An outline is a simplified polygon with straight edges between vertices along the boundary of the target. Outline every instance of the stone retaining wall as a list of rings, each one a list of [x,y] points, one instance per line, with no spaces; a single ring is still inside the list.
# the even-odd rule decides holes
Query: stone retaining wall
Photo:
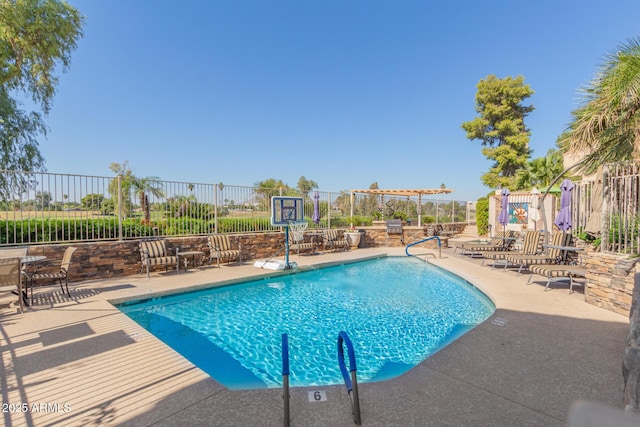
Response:
[[[60,264],[65,250],[69,245],[77,248],[73,256],[72,263],[69,273],[69,282],[109,278],[137,274],[141,272],[141,259],[138,240],[127,240],[122,241],[47,245],[31,246],[28,251],[28,255],[45,255],[47,264],[52,264],[42,271],[55,271]],[[242,244],[243,259],[248,260],[271,257],[284,243],[284,234],[281,232],[238,235],[228,235],[232,247],[236,248],[238,243]],[[167,246],[170,253],[174,254],[178,247],[181,252],[190,251],[202,251],[205,255],[205,262],[208,262],[209,252],[206,236],[167,238]],[[154,271],[163,271],[165,266],[157,266]]]
[[[635,284],[635,274],[639,258],[631,259],[627,256],[595,252],[588,252],[582,257],[586,268],[585,301],[589,303],[626,316],[629,315],[632,301],[632,296]]]
[[[138,240],[119,241],[29,246],[29,255],[46,255],[49,266],[42,271],[56,271],[67,247],[74,245],[77,249],[73,256],[73,261],[68,278],[72,282],[138,274],[142,271]],[[238,244],[242,245],[243,260],[248,261],[272,257],[284,244],[284,232],[273,232],[271,233],[239,234],[230,234],[229,238],[234,249]],[[426,227],[405,226],[402,241],[399,235],[387,235],[385,227],[359,227],[365,230],[364,247],[392,246],[402,246],[426,237]],[[208,262],[209,252],[206,236],[185,237],[167,238],[169,252],[175,254],[175,249],[179,248],[181,252],[190,251],[203,251]],[[464,224],[446,224],[444,228],[457,231],[464,228]],[[437,248],[437,239],[420,244],[425,247]],[[441,238],[443,248],[447,247],[448,238]],[[165,266],[157,266],[155,271],[163,271]],[[339,229],[339,236],[344,232]]]
[[[632,297],[632,304],[629,317],[630,319],[630,331],[626,343],[623,361],[623,377],[624,381],[623,402],[625,407],[625,411],[637,413],[640,413],[640,286],[636,285]],[[640,282],[640,274],[636,273],[635,276],[636,283]]]
[[[640,409],[640,269],[639,258],[629,258],[629,256],[594,252],[588,252],[584,257],[584,262],[587,270],[586,275],[585,301],[596,306],[630,317],[630,327],[623,356],[622,371],[624,382],[623,400],[625,411],[639,413]]]

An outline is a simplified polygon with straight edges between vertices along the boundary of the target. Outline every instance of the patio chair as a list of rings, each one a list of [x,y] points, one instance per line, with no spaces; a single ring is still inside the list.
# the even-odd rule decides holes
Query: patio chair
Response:
[[[179,257],[176,255],[170,255],[167,248],[166,239],[162,238],[146,238],[140,240],[139,247],[141,258],[141,272],[146,268],[147,277],[150,277],[149,271],[151,266],[165,265],[165,271],[168,271],[168,266],[175,265],[177,274],[179,271]]]
[[[4,258],[0,258],[0,292],[10,292],[19,296],[18,297],[20,312],[24,312],[24,306],[26,302],[25,294],[22,288],[22,280],[21,257],[15,257]]]
[[[521,255],[534,255],[542,252],[543,246],[544,236],[541,231],[527,231],[524,236],[522,249],[516,252],[511,250],[497,251],[485,251],[481,252],[483,258],[482,265],[484,265],[485,261],[490,259],[494,261],[491,267],[495,267],[498,261],[504,261],[504,268],[506,268],[509,263],[506,261],[506,257],[515,253]]]
[[[289,229],[289,249],[297,251],[299,257],[301,251],[310,250],[312,253],[316,251],[316,246],[315,242],[304,242],[304,231],[308,225],[306,222],[300,222],[302,223],[292,224],[288,227]]]
[[[0,249],[0,258],[10,258],[17,257],[21,258],[26,256],[28,251],[28,247],[23,247],[19,248],[6,248]]]
[[[522,270],[532,265],[538,265],[558,263],[562,258],[563,254],[563,250],[554,246],[570,246],[572,243],[572,235],[561,231],[557,231],[552,234],[550,242],[551,247],[544,253],[531,255],[515,254],[507,255],[506,259],[509,263],[519,267],[518,274],[521,274]]]
[[[242,251],[241,244],[238,244],[238,249],[233,249],[227,235],[219,234],[214,234],[209,236],[208,240],[208,244],[210,251],[210,262],[212,265],[214,257],[216,259],[218,268],[220,268],[220,259],[231,260],[237,260],[241,265],[242,261]]]
[[[66,289],[66,295],[70,297],[70,293],[68,287],[68,275],[69,269],[72,263],[72,257],[77,248],[75,247],[68,247],[65,251],[62,260],[60,264],[48,263],[44,262],[36,264],[32,270],[27,270],[25,273],[27,280],[27,286],[31,288],[30,294],[31,300],[33,297],[33,289],[37,282],[45,282],[58,281],[62,291],[64,294]],[[57,267],[57,272],[51,269],[52,266]],[[48,269],[50,271],[42,271]]]
[[[512,230],[508,230],[506,231],[500,231],[486,243],[472,242],[465,242],[455,246],[454,253],[455,253],[457,249],[461,249],[461,255],[475,255],[479,254],[483,251],[500,250],[506,250],[511,248],[516,238],[516,232]]]
[[[342,248],[345,250],[349,250],[349,245],[346,239],[340,238],[336,229],[324,229],[323,232],[323,244],[325,249],[329,248],[333,250],[335,249]]]
[[[531,273],[526,284],[530,284],[534,274],[542,276],[547,279],[544,290],[547,291],[551,282],[569,278],[570,285],[569,290],[571,294],[573,291],[574,278],[579,277],[585,278],[586,273],[586,269],[582,263],[578,253],[578,247],[571,250],[565,250],[563,255],[557,258],[556,262],[548,264],[531,265],[529,269]]]

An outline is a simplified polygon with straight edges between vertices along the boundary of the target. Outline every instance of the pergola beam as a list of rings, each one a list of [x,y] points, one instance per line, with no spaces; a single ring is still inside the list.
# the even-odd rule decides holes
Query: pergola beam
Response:
[[[364,194],[384,195],[409,197],[418,196],[418,226],[421,227],[421,200],[423,195],[449,194],[454,191],[452,189],[440,188],[435,189],[372,189],[350,190],[351,196],[351,215],[353,218],[353,211],[354,197],[355,193]]]

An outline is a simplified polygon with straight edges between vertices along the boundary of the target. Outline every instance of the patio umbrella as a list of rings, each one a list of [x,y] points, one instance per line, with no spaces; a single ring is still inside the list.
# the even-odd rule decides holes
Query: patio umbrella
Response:
[[[313,196],[314,202],[313,200],[314,211],[312,217],[313,222],[317,225],[318,225],[320,221],[319,202],[319,195],[317,191],[315,191]]]
[[[571,203],[572,191],[574,187],[573,183],[569,179],[565,179],[560,185],[561,191],[560,210],[554,221],[554,222],[559,229],[566,232],[568,230],[572,227],[571,212]]]
[[[529,208],[529,218],[534,224],[534,230],[537,230],[537,221],[541,219],[539,208],[539,197],[541,193],[538,189],[534,187],[531,191],[531,198]]]
[[[503,225],[503,230],[509,222],[508,207],[508,197],[510,193],[508,189],[504,188],[501,193],[501,210],[497,219],[499,223]]]

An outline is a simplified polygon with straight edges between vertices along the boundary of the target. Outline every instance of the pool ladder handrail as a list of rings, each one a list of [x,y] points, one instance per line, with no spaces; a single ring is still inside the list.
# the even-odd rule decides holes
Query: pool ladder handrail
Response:
[[[352,414],[355,425],[361,425],[361,417],[359,401],[356,371],[357,372],[354,349],[352,343],[345,331],[340,331],[338,337],[337,343],[338,351],[338,359],[339,365],[352,405]],[[350,376],[345,363],[343,344],[346,344],[349,360]]]
[[[441,253],[441,240],[439,236],[431,236],[424,239],[418,240],[420,241],[413,242],[405,246],[405,252],[407,256],[413,256],[408,251],[408,249],[412,246],[419,244],[432,239],[437,239],[438,241],[439,258],[442,258]]]
[[[286,333],[282,335],[282,367],[283,389],[284,411],[283,423],[284,427],[289,427],[290,423],[290,412],[289,377],[289,361],[288,338]]]

